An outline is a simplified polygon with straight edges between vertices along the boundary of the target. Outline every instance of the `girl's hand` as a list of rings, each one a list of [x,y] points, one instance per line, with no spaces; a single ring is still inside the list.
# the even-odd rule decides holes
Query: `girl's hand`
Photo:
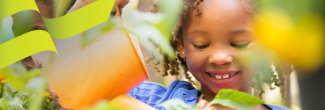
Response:
[[[78,9],[87,5],[96,1],[98,0],[77,0],[70,10],[67,12],[69,13]],[[120,9],[121,9],[130,2],[128,1],[130,0],[115,0],[115,6],[116,4],[119,8]],[[115,8],[111,11],[116,11]]]

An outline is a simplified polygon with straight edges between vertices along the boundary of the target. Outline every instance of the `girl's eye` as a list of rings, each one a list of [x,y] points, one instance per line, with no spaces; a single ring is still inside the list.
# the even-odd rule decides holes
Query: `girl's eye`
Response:
[[[198,49],[202,49],[208,47],[209,45],[210,44],[204,45],[197,45],[193,44],[194,47]]]
[[[247,47],[249,43],[252,43],[250,42],[247,43],[242,45],[231,44],[231,46],[233,46],[237,48],[243,48]]]

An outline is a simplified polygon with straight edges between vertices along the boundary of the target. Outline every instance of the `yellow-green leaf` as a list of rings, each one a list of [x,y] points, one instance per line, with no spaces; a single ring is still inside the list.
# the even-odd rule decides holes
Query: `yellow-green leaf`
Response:
[[[213,104],[218,104],[229,107],[239,110],[248,110],[253,108],[264,103],[264,102],[257,98],[251,95],[240,91],[228,89],[223,89],[219,91],[219,92],[215,97],[207,106],[209,106]]]

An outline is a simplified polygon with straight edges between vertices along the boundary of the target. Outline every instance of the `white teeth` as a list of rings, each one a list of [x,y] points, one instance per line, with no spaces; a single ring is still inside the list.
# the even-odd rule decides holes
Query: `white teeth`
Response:
[[[222,76],[220,75],[216,75],[215,78],[218,79],[222,79]]]
[[[222,76],[223,80],[225,78],[229,78],[231,76],[227,74],[226,74]]]
[[[209,73],[208,74],[212,77],[218,79],[226,79],[231,77],[235,75],[237,72],[232,72],[234,73],[228,74],[218,75],[220,74],[215,75],[215,76]]]

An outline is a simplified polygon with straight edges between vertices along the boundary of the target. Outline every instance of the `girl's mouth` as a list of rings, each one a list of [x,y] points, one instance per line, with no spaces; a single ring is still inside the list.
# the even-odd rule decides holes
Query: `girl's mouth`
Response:
[[[232,72],[225,74],[211,74],[207,72],[207,74],[211,77],[215,79],[226,79],[231,78],[235,75],[239,73],[241,71],[236,71],[238,72]]]

